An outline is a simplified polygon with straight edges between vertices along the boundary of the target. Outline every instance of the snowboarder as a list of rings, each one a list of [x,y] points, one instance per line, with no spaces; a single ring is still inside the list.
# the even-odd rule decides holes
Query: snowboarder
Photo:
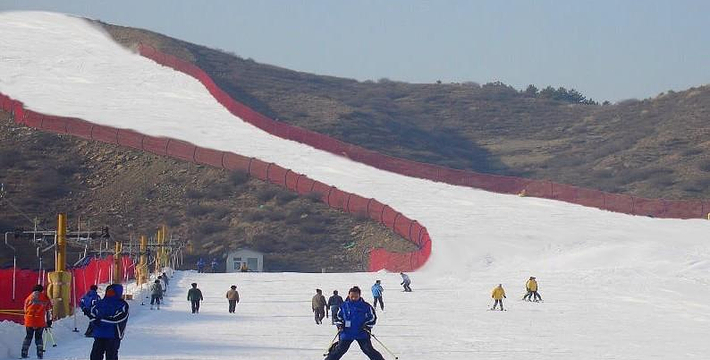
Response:
[[[400,274],[402,278],[403,281],[402,281],[401,285],[403,285],[405,293],[406,292],[412,292],[412,290],[409,285],[411,284],[411,281],[408,275],[402,272],[400,272]]]
[[[162,291],[162,286],[159,279],[156,279],[150,288],[151,294],[150,309],[153,310],[153,305],[157,305],[157,309],[160,310],[160,305],[162,297],[163,289]]]
[[[336,325],[338,329],[338,342],[333,345],[325,360],[339,360],[348,350],[353,341],[357,341],[362,351],[370,360],[384,360],[383,356],[372,346],[371,339],[371,329],[376,323],[377,319],[374,308],[361,297],[361,290],[356,285],[349,290],[347,298],[340,308],[336,315]]]
[[[526,283],[526,288],[527,292],[523,299],[529,301],[534,301],[533,300],[537,302],[541,300],[541,297],[538,292],[538,284],[536,280],[536,277],[533,276],[532,275]]]
[[[127,302],[122,299],[123,288],[121,284],[111,284],[106,289],[104,298],[99,300],[91,309],[91,313],[94,318],[95,323],[93,333],[94,341],[90,356],[90,360],[102,360],[105,355],[105,360],[117,360],[121,341],[124,335],[127,322],[129,315],[129,306]]]
[[[371,291],[374,299],[373,303],[373,307],[376,308],[377,306],[378,300],[381,308],[384,312],[384,308],[383,297],[382,297],[384,289],[381,285],[381,281],[380,280],[376,280],[375,284],[371,287]]]
[[[25,299],[24,306],[24,323],[26,331],[26,335],[22,344],[21,353],[21,358],[27,358],[32,338],[34,337],[37,353],[39,359],[43,358],[43,332],[46,327],[51,327],[51,317],[49,313],[52,307],[51,301],[43,291],[43,286],[38,284],[34,286],[31,294]]]
[[[192,288],[188,290],[187,299],[187,300],[191,302],[191,309],[193,314],[195,314],[199,313],[200,302],[201,300],[202,302],[203,298],[201,291],[197,288],[197,283],[193,283],[191,284]]]
[[[204,261],[201,257],[196,264],[198,272],[199,273],[203,273],[204,271],[205,262]]]
[[[492,310],[495,310],[498,304],[500,304],[500,310],[502,311],[504,310],[503,306],[503,302],[502,299],[506,297],[505,292],[502,286],[502,284],[500,284],[492,290],[492,297],[495,301]]]
[[[96,285],[91,285],[89,291],[81,298],[80,303],[80,308],[84,315],[89,318],[89,323],[86,331],[85,332],[85,337],[91,337],[94,324],[94,320],[91,314],[91,309],[96,303],[100,298],[97,292],[98,288]]]
[[[213,258],[212,262],[211,263],[211,269],[212,273],[216,273],[217,272],[217,268],[219,264],[216,258]]]
[[[229,313],[235,313],[236,305],[239,301],[239,294],[235,285],[232,285],[226,294],[226,298],[228,299],[229,305]]]
[[[335,320],[338,310],[344,301],[342,297],[338,295],[338,291],[334,290],[332,296],[328,299],[326,311],[326,318],[328,315],[328,310],[330,310],[331,322],[334,326]]]
[[[316,293],[312,299],[312,311],[314,312],[315,320],[316,324],[322,324],[322,319],[326,316],[326,312],[325,308],[327,304],[325,297],[322,294],[322,289],[316,289]]]

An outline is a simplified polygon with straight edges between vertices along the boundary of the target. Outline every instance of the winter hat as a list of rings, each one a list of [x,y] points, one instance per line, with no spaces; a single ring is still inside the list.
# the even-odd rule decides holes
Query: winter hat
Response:
[[[197,283],[192,283],[191,286],[193,287],[197,287]]]
[[[35,291],[39,291],[39,292],[43,291],[44,288],[43,287],[41,284],[38,284],[34,286],[32,291],[34,292]]]
[[[234,284],[233,286],[232,284],[231,289],[236,289],[237,288]]]
[[[96,291],[98,290],[98,286],[96,285],[91,285],[90,288],[90,290]]]
[[[157,279],[153,282],[155,283],[159,283],[161,282]]]

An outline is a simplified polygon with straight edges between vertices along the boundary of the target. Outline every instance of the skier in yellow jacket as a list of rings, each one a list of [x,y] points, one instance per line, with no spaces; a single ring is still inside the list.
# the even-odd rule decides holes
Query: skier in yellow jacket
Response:
[[[526,287],[527,293],[523,298],[523,300],[532,301],[533,301],[533,299],[537,302],[541,300],[541,297],[538,292],[538,285],[535,277],[533,276],[532,275],[526,283]]]
[[[506,297],[505,292],[502,286],[502,284],[500,284],[492,290],[492,298],[495,300],[493,308],[490,310],[495,310],[498,304],[500,304],[500,310],[503,311],[503,303],[502,299]]]

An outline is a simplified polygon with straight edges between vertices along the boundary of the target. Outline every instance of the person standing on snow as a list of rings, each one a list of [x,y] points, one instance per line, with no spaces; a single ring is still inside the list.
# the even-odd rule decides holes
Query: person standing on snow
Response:
[[[27,358],[32,338],[34,337],[38,358],[42,360],[44,351],[43,344],[43,332],[46,327],[51,327],[51,316],[48,314],[52,307],[51,301],[43,291],[43,286],[38,284],[34,286],[31,294],[25,299],[24,306],[24,322],[26,334],[22,344],[21,353],[21,358]]]
[[[314,312],[315,320],[316,324],[322,324],[322,320],[326,315],[326,310],[325,308],[327,304],[325,297],[322,294],[322,289],[316,289],[316,293],[312,299],[312,311]]]
[[[165,285],[165,292],[167,292],[169,284],[169,279],[166,273],[164,272],[161,274],[162,278],[162,279]]]
[[[167,285],[165,281],[164,280],[162,275],[160,275],[156,278],[159,280],[161,288],[160,301],[163,302],[165,293],[166,293],[167,289]]]
[[[329,353],[325,360],[339,360],[348,350],[353,341],[357,341],[364,354],[371,360],[384,360],[383,356],[374,348],[371,342],[371,329],[376,323],[377,318],[373,307],[365,301],[361,296],[361,290],[356,285],[349,290],[347,298],[340,308],[336,315],[336,319],[335,323],[338,329],[338,341]]]
[[[120,343],[124,335],[127,322],[129,315],[129,306],[127,302],[122,299],[123,288],[121,284],[111,284],[106,289],[104,298],[98,301],[91,309],[91,313],[95,320],[95,324],[93,332],[94,341],[90,356],[90,360],[101,360],[105,357],[106,360],[118,360],[118,351],[120,347]]]
[[[94,320],[90,313],[91,309],[96,303],[100,298],[97,292],[98,288],[96,285],[91,285],[89,291],[81,298],[80,303],[80,308],[86,317],[87,316],[89,319],[89,323],[86,331],[85,332],[85,337],[91,337],[94,324]]]
[[[191,302],[191,309],[193,314],[195,314],[199,313],[200,302],[201,300],[202,302],[203,298],[201,291],[197,288],[197,283],[193,283],[191,284],[192,288],[188,290],[187,299],[187,300]]]
[[[332,295],[328,300],[326,310],[326,318],[328,315],[328,310],[330,310],[331,314],[331,322],[334,326],[337,313],[337,312],[342,304],[344,302],[342,297],[338,295],[338,291],[334,289],[333,293],[333,297]]]
[[[538,284],[535,277],[533,276],[532,275],[526,283],[526,287],[527,293],[524,297],[523,300],[532,301],[532,300],[536,301],[536,302],[541,300],[541,297],[538,292]]]
[[[162,286],[159,279],[156,279],[150,288],[151,294],[150,309],[153,310],[153,305],[157,303],[157,309],[160,310],[160,305],[163,291]]]
[[[403,281],[402,281],[401,285],[403,285],[405,293],[406,292],[412,292],[412,290],[409,285],[411,284],[411,281],[408,275],[402,272],[400,272],[400,274],[402,278]]]
[[[500,310],[503,311],[503,303],[502,299],[506,297],[505,292],[502,286],[502,284],[500,284],[492,290],[492,297],[495,301],[492,310],[495,310],[498,304],[500,304]]]
[[[216,273],[219,264],[216,258],[213,258],[212,262],[211,263],[211,269],[212,273]]]
[[[381,281],[380,280],[376,280],[375,284],[371,287],[371,291],[374,299],[373,303],[373,307],[376,309],[378,301],[379,301],[382,310],[384,311],[384,308],[383,297],[382,297],[384,289],[381,285]]]
[[[229,313],[235,313],[236,305],[239,301],[239,294],[235,285],[232,285],[226,294],[226,298],[228,299],[229,305]]]
[[[196,264],[198,272],[199,273],[203,273],[204,271],[205,262],[204,261],[201,257]]]

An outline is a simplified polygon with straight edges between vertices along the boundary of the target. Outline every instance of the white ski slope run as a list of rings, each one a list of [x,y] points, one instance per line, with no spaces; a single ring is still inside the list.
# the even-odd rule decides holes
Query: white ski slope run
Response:
[[[117,45],[99,29],[78,18],[48,13],[0,13],[0,91],[24,102],[28,108],[45,113],[82,118],[100,124],[189,141],[201,146],[230,151],[275,163],[350,192],[380,200],[427,226],[433,242],[432,258],[424,268],[412,275],[414,294],[398,292],[398,274],[251,274],[225,275],[179,274],[182,293],[193,280],[201,284],[208,298],[202,314],[192,317],[181,293],[171,297],[167,310],[133,316],[120,354],[123,359],[318,359],[333,332],[331,328],[313,325],[308,302],[316,286],[328,293],[334,288],[344,291],[355,283],[367,289],[376,277],[385,280],[387,313],[382,315],[375,333],[403,359],[707,359],[710,348],[705,337],[710,333],[708,234],[710,222],[702,220],[669,220],[630,216],[541,199],[503,195],[407,177],[383,171],[296,143],[272,136],[232,116],[192,77],[160,66]],[[85,358],[90,346],[83,340],[61,339],[73,345],[54,348],[47,358]],[[233,282],[241,288],[244,301],[234,319],[226,314],[224,293]],[[545,304],[520,303],[526,278],[537,275]],[[507,312],[490,312],[490,290],[502,282],[508,291]],[[357,345],[343,359],[361,359]],[[20,349],[8,349],[8,354],[16,356]]]

